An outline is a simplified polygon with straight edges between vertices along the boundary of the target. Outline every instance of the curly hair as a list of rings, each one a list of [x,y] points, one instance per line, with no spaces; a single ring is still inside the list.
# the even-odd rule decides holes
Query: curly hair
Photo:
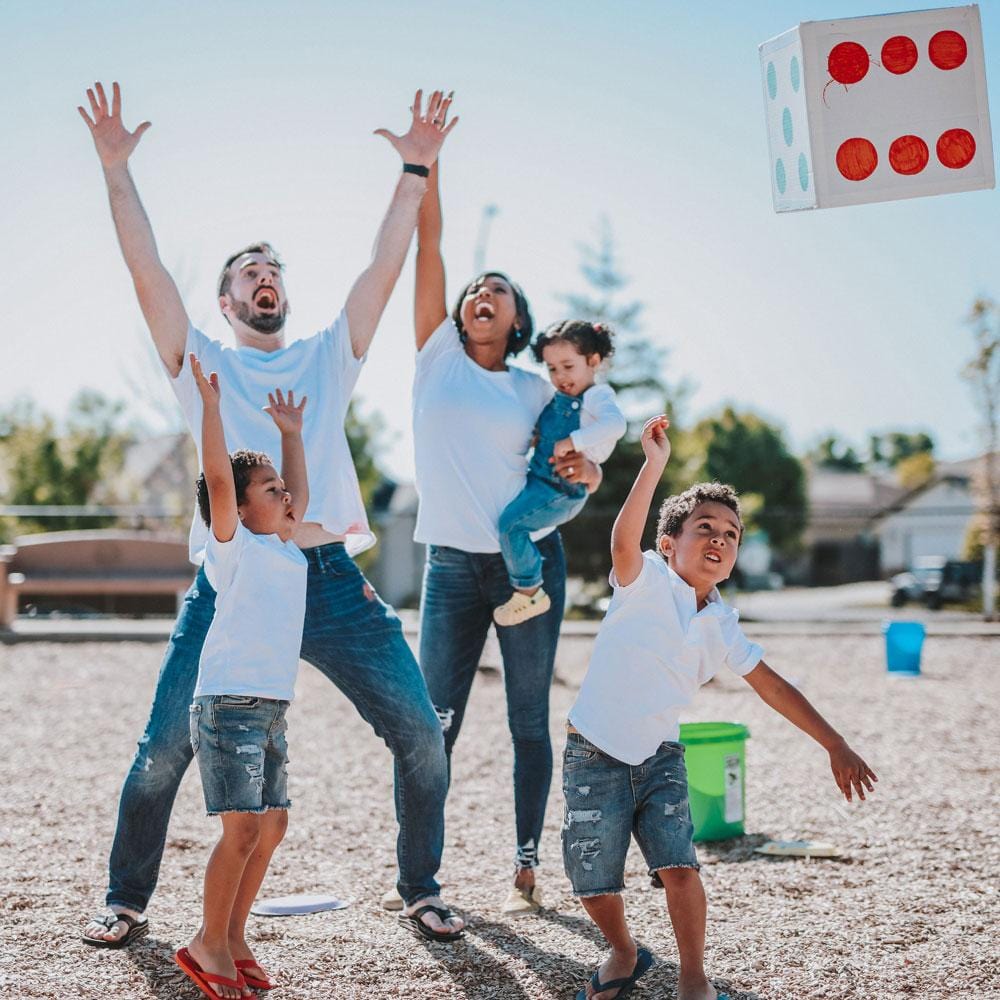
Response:
[[[506,346],[505,357],[516,355],[526,347],[530,341],[534,330],[533,320],[528,301],[521,288],[504,273],[497,271],[488,271],[479,275],[464,287],[457,298],[452,314],[452,318],[458,330],[460,338],[463,344],[467,336],[461,317],[462,303],[469,292],[483,284],[487,279],[492,277],[501,279],[511,287],[514,298],[517,322],[510,330]]]
[[[241,449],[230,454],[237,504],[245,502],[247,488],[251,480],[253,469],[273,464],[268,455],[262,452]],[[202,472],[196,482],[196,493],[199,512],[206,526],[211,527],[210,499],[204,472]]]
[[[683,525],[700,503],[713,502],[722,504],[734,512],[739,523],[741,539],[744,528],[738,494],[731,485],[717,482],[704,482],[695,484],[681,493],[666,498],[659,508],[656,536],[656,549],[660,552],[660,541],[665,536],[675,537],[680,534]]]
[[[219,297],[229,293],[232,277],[230,270],[232,264],[237,260],[245,255],[257,253],[263,254],[271,264],[277,267],[280,271],[284,271],[284,264],[270,243],[265,241],[261,241],[247,246],[230,255],[223,266],[217,282],[217,293]]]
[[[562,341],[573,345],[579,353],[585,356],[596,354],[604,361],[614,353],[613,337],[615,332],[608,324],[577,320],[567,320],[551,324],[540,334],[532,345],[532,351],[536,361],[543,362],[543,350],[551,344]]]

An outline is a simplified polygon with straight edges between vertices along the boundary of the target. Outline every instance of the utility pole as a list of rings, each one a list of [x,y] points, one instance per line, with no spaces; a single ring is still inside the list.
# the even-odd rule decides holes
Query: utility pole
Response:
[[[499,212],[498,206],[494,204],[488,204],[483,207],[474,256],[474,275],[482,274],[486,266],[486,255],[491,224],[493,219]]]

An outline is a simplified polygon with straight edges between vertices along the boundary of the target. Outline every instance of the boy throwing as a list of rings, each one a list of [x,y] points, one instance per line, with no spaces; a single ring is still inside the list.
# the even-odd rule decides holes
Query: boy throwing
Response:
[[[744,678],[763,700],[827,750],[834,779],[847,800],[873,790],[874,773],[802,694],[762,662],[763,650],[745,638],[735,612],[723,603],[716,588],[733,570],[743,529],[738,498],[730,486],[704,482],[666,500],[660,510],[655,551],[642,552],[640,540],[653,497],[670,453],[667,417],[657,416],[646,422],[641,439],[645,460],[612,531],[613,597],[596,641],[587,674],[570,714],[563,772],[566,813],[562,834],[564,861],[574,891],[611,946],[611,953],[576,1000],[615,1000],[626,997],[653,962],[649,951],[638,947],[626,922],[621,890],[630,835],[634,833],[655,883],[662,884],[679,952],[678,1000],[714,1000],[719,996],[703,971],[706,902],[693,843],[683,746],[679,742],[679,714],[723,665]]]

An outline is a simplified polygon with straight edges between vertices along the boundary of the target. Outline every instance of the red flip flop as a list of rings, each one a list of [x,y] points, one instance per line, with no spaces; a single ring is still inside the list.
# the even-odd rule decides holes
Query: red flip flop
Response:
[[[259,979],[248,974],[243,970],[256,966],[260,968],[259,964],[253,960],[249,959],[235,960],[235,965],[238,971],[242,974],[247,986],[254,990],[261,991],[267,991],[275,988],[276,984],[267,978],[263,979]]]
[[[192,956],[187,948],[181,948],[175,953],[174,960],[181,969],[199,988],[205,995],[213,1000],[220,1000],[220,995],[210,987],[212,983],[238,990],[242,993],[246,983],[243,976],[238,971],[235,979],[228,978],[209,973],[202,969]]]

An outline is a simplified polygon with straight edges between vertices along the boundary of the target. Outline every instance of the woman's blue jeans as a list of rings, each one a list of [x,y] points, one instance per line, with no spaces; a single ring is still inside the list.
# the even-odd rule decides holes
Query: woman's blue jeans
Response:
[[[438,893],[437,873],[443,847],[447,768],[442,731],[419,668],[405,640],[398,616],[371,591],[342,544],[335,543],[304,550],[308,563],[307,603],[301,656],[324,673],[345,694],[394,754],[399,893],[409,903]],[[122,789],[117,826],[110,859],[107,903],[144,911],[155,888],[171,812],[178,786],[193,756],[190,742],[189,717],[201,649],[214,613],[215,594],[201,569],[186,596],[162,663],[149,721]]]
[[[514,627],[497,627],[504,668],[508,722],[513,741],[516,865],[525,868],[535,867],[552,773],[552,751],[549,730],[549,694],[565,600],[565,561],[559,533],[555,531],[536,543],[543,560],[543,585],[551,600],[551,610]],[[511,595],[508,575],[501,553],[481,554],[435,545],[428,548],[421,605],[420,662],[432,700],[443,725],[449,764],[495,608]]]

